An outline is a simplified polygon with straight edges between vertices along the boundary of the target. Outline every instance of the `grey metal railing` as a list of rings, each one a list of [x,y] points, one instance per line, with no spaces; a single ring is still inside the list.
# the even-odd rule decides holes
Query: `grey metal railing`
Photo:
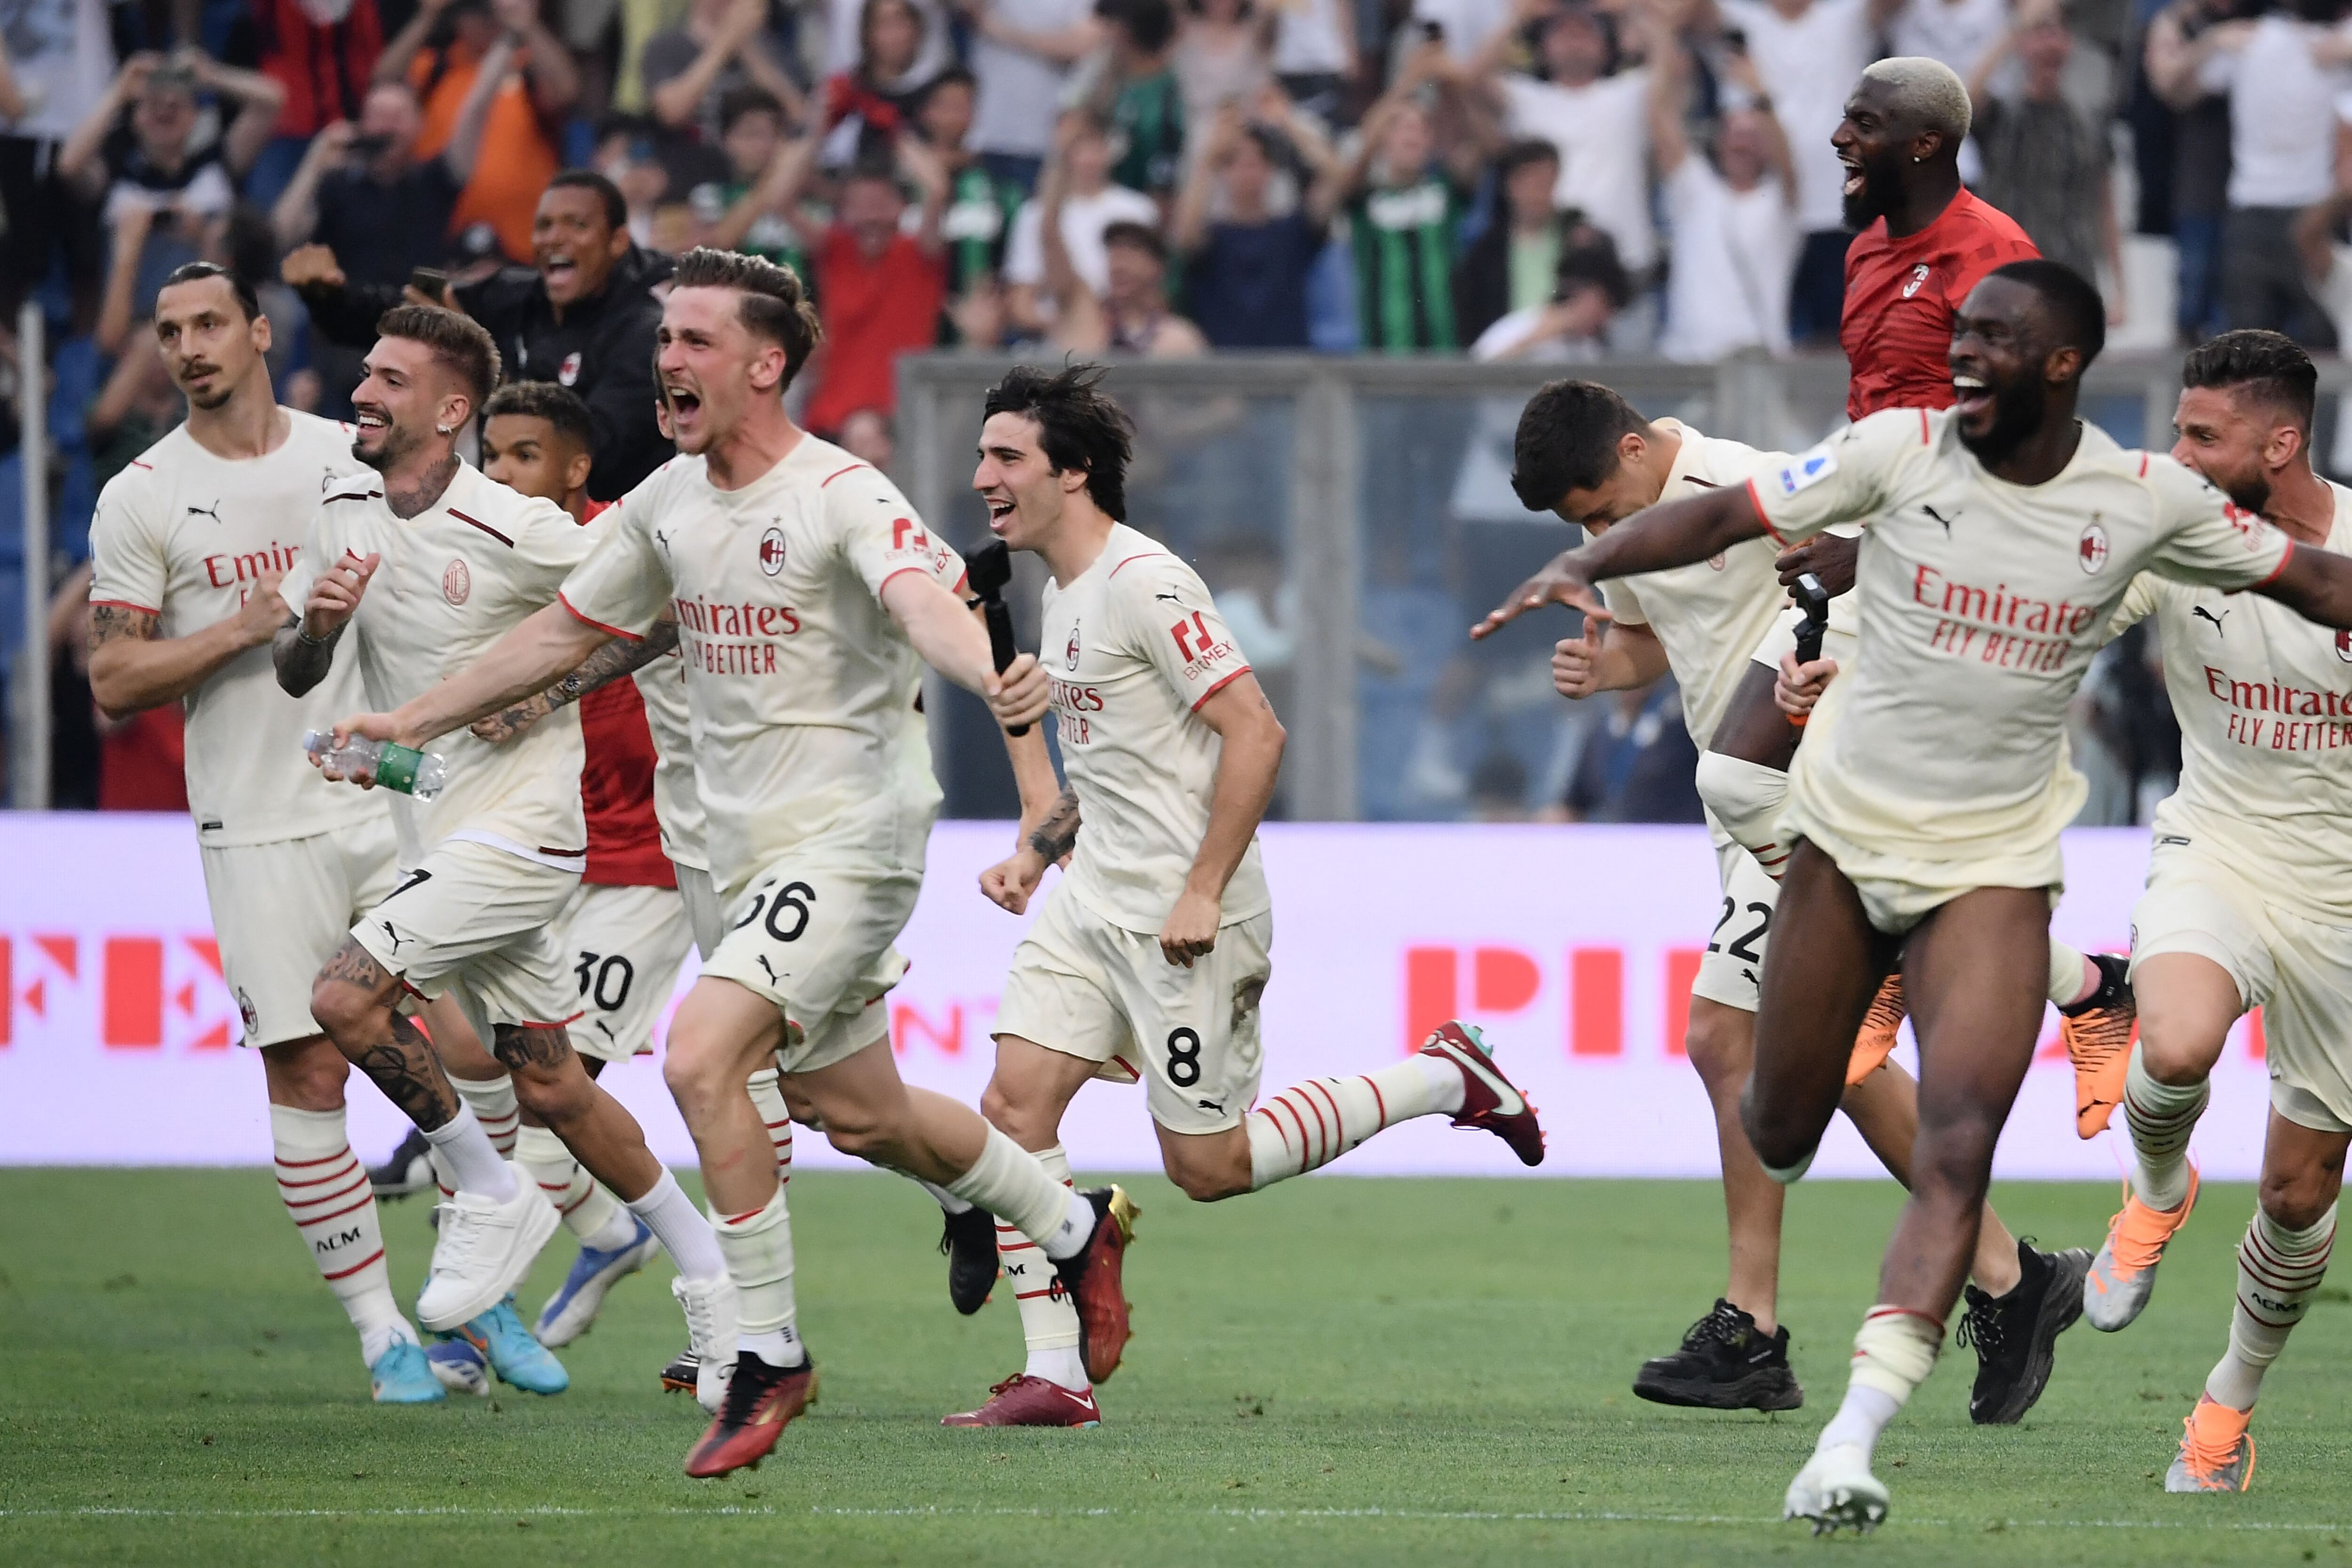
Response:
[[[1553,800],[1580,752],[1582,716],[1549,699],[1542,654],[1571,624],[1560,618],[1506,648],[1471,648],[1467,623],[1570,535],[1565,526],[1525,512],[1507,490],[1509,430],[1525,398],[1548,379],[1574,374],[1608,383],[1645,411],[1768,448],[1795,449],[1821,437],[1843,420],[1846,366],[1838,357],[1683,365],[1662,362],[1483,365],[1454,359],[1233,354],[1183,362],[1118,361],[1108,385],[1139,421],[1129,520],[1196,563],[1236,623],[1236,635],[1263,673],[1292,737],[1277,809],[1294,819],[1439,817],[1507,813],[1516,779],[1524,807]],[[984,518],[968,489],[984,394],[1016,360],[938,353],[901,361],[900,471],[914,504],[959,547],[984,538]],[[2180,365],[2176,356],[2116,356],[2096,363],[2085,383],[2084,411],[2127,446],[2168,447]],[[992,815],[1008,808],[1010,785],[970,698],[940,688],[932,693],[935,751],[954,815]],[[2323,364],[2320,456],[2328,454],[2336,402],[2352,389],[2352,365]],[[1015,580],[1026,645],[1034,647],[1036,566]]]

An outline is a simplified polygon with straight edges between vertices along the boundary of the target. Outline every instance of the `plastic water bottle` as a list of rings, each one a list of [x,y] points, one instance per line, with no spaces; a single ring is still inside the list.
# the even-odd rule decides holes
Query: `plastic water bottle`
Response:
[[[348,780],[372,776],[376,785],[429,802],[445,788],[446,771],[444,757],[408,747],[354,735],[340,749],[333,749],[332,731],[311,731],[305,733],[304,743],[309,754],[331,765]]]

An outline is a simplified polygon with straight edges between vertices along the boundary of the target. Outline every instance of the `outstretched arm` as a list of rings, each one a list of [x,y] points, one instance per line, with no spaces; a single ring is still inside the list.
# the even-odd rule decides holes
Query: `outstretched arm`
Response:
[[[664,616],[640,639],[614,638],[597,648],[571,671],[544,690],[475,721],[471,727],[476,737],[494,744],[502,743],[542,718],[603,687],[653,662],[677,646],[678,633],[675,617]]]
[[[576,618],[559,601],[535,611],[484,652],[472,665],[389,713],[364,713],[342,720],[335,728],[336,745],[355,734],[420,748],[437,736],[487,716],[540,690],[575,668],[615,634]]]
[[[1567,605],[1605,621],[1610,615],[1592,584],[1603,580],[1656,571],[1706,560],[1735,544],[1763,535],[1768,530],[1747,487],[1727,487],[1655,505],[1611,528],[1600,538],[1560,555],[1525,583],[1470,631],[1474,639],[1487,637],[1525,612],[1550,604]]]
[[[2336,628],[2352,628],[2352,560],[2323,549],[2308,549],[2291,544],[2288,557],[2272,580],[2252,591],[2280,602],[2307,620]]]

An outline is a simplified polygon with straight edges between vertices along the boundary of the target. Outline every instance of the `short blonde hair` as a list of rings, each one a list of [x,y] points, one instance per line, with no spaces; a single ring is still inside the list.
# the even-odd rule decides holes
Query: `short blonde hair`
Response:
[[[1955,71],[1938,60],[1925,57],[1895,57],[1879,60],[1864,68],[1863,79],[1888,88],[1895,110],[1916,130],[1941,132],[1948,145],[1956,148],[1967,137],[1972,120],[1971,103],[1966,85]]]

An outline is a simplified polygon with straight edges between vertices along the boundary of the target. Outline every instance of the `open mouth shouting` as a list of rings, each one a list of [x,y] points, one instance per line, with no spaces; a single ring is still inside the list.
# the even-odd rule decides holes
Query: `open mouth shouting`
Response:
[[[1845,172],[1842,185],[1842,195],[1850,200],[1861,195],[1866,186],[1866,175],[1857,154],[1842,150],[1838,153],[1839,160]]]
[[[992,494],[982,496],[988,510],[990,528],[992,533],[1003,536],[1015,510],[1015,503],[1008,497]]]
[[[1964,423],[1975,424],[1994,406],[1994,395],[1989,384],[1979,375],[1956,370],[1950,378],[1955,395],[1954,411]]]

